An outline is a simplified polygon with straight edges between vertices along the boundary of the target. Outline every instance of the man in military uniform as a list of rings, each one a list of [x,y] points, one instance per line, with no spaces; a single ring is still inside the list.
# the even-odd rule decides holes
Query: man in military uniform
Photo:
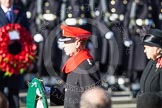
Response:
[[[109,54],[107,53],[109,52],[108,49],[108,43],[107,39],[105,42],[105,37],[104,37],[106,33],[110,31],[106,25],[105,24],[103,16],[104,16],[103,14],[103,10],[101,4],[102,1],[92,0],[89,1],[90,4],[91,16],[94,20],[92,20],[92,24],[96,24],[94,25],[92,25],[92,31],[93,37],[92,35],[91,39],[93,46],[93,48],[91,48],[91,52],[95,60],[98,61],[98,62],[100,69],[101,72],[105,72],[107,71],[108,57]]]
[[[91,26],[92,25],[88,24],[88,20],[86,20],[92,16],[90,16],[89,1],[87,0],[63,0],[61,7],[61,11],[60,20],[67,25],[80,27],[81,28],[85,29],[89,31],[91,31]],[[62,66],[67,59],[68,58],[64,52],[63,51],[62,58],[62,62],[61,64]],[[87,44],[90,44],[90,42],[87,42]],[[66,75],[65,76],[66,78]]]
[[[101,63],[105,66],[109,64],[114,67],[119,66],[121,66],[122,62],[123,50],[123,36],[122,32],[123,32],[122,26],[123,26],[124,15],[126,10],[126,6],[128,1],[126,0],[108,0],[103,0],[98,3],[97,2],[99,1],[92,1],[96,2],[94,6],[96,8],[92,9],[94,18],[104,25],[105,25],[106,28],[108,28],[107,31],[99,30],[102,32],[104,32],[103,38],[104,38],[102,46],[105,49],[102,49],[102,53],[107,53],[106,54],[102,54],[101,61]],[[109,46],[112,52],[110,54],[109,51],[106,52],[103,50],[108,49],[109,49]],[[113,45],[114,41],[118,42],[117,43],[117,45]],[[116,52],[117,48],[119,52],[119,56]],[[107,62],[111,59],[112,57],[112,61],[111,62]],[[100,25],[98,25],[100,29],[101,28]],[[109,58],[108,56],[109,54]],[[106,69],[105,71],[107,71]],[[120,57],[117,57],[118,56]]]
[[[108,72],[109,76],[107,77],[111,76],[114,77],[114,71],[116,75],[121,75],[123,72],[123,67],[124,67],[123,63],[126,61],[123,56],[124,52],[124,43],[125,40],[127,41],[129,41],[129,37],[125,37],[127,38],[124,40],[123,37],[123,24],[124,16],[126,11],[126,7],[128,2],[127,0],[103,0],[99,1],[95,0],[90,0],[90,4],[92,12],[91,13],[93,18],[96,20],[97,28],[96,30],[95,26],[92,30],[93,34],[96,35],[98,43],[98,47],[96,54],[96,55],[100,56],[96,59],[99,60],[100,65],[100,70],[105,73],[106,72]],[[92,38],[93,39],[94,35]]]
[[[57,46],[57,40],[56,33],[52,32],[55,27],[59,24],[60,24],[60,13],[62,0],[35,0],[37,1],[33,1],[29,8],[27,13],[28,17],[29,18],[31,23],[30,24],[30,29],[35,41],[36,41],[39,49],[38,50],[38,54],[37,69],[40,74],[41,72],[41,75],[48,75],[48,74],[44,66],[43,54],[44,44],[47,37],[51,35],[55,36],[55,40],[53,43],[53,53],[52,51],[53,61],[54,61],[53,64],[55,70],[59,75],[61,60],[61,51]]]
[[[67,55],[71,57],[67,60],[62,69],[62,73],[63,72],[67,74],[67,78],[65,86],[65,91],[64,108],[79,108],[79,104],[81,95],[86,89],[90,89],[91,87],[98,86],[100,83],[100,75],[98,70],[92,57],[89,53],[89,51],[85,48],[87,40],[91,35],[92,34],[88,31],[77,27],[73,27],[62,25],[61,24],[61,28],[63,31],[63,37],[58,40],[59,42],[63,42],[63,45],[62,45],[66,55]]]

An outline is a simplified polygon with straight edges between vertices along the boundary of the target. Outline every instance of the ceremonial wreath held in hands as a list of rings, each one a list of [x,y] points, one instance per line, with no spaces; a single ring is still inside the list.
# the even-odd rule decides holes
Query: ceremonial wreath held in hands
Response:
[[[24,73],[24,72],[33,62],[36,56],[35,53],[36,49],[36,45],[35,45],[33,40],[30,34],[25,28],[18,24],[8,24],[0,28],[0,64],[0,69],[4,72],[4,76],[10,76],[14,74],[20,74]],[[11,50],[15,49],[14,50],[14,51]],[[15,46],[17,47],[14,47]]]

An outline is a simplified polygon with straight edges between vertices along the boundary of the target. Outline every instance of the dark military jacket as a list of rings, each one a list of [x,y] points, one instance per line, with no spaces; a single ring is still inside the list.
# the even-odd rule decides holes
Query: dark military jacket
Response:
[[[46,69],[45,65],[44,64],[43,54],[44,50],[44,45],[47,40],[47,37],[49,37],[52,35],[54,38],[52,46],[52,60],[54,68],[56,72],[60,72],[60,65],[62,53],[60,49],[58,47],[57,40],[57,36],[59,36],[61,35],[56,33],[60,31],[54,31],[54,29],[59,28],[56,26],[60,24],[60,22],[61,6],[62,0],[35,0],[37,1],[32,1],[32,2],[28,10],[28,11],[31,15],[30,17],[29,15],[30,23],[30,30],[33,37],[37,34],[41,34],[42,35],[44,39],[43,42],[41,42],[37,43],[38,51],[37,50],[38,56],[37,63],[35,67],[36,67],[36,71],[38,71],[41,75],[45,76],[49,74]]]
[[[154,92],[155,93],[161,96],[162,96],[162,68],[158,68],[156,67],[157,61],[150,60],[145,69],[144,70],[144,71],[141,78],[140,83],[141,88],[140,93]]]
[[[151,1],[150,0],[146,1],[147,0],[143,0],[135,1],[137,0],[133,0],[129,2],[127,6],[127,10],[125,15],[124,24],[124,36],[129,37],[132,41],[133,44],[132,45],[128,50],[129,50],[128,56],[129,56],[128,66],[128,70],[131,71],[141,71],[145,68],[147,60],[145,55],[143,51],[144,51],[144,48],[142,44],[141,43],[141,38],[139,34],[142,27],[145,26],[156,27],[157,24],[156,23],[157,18],[154,12],[155,12],[155,9],[152,7],[154,7]]]
[[[86,60],[84,61],[72,72],[68,74],[65,88],[65,95],[64,104],[64,108],[79,108],[80,97],[81,97],[82,92],[93,87],[98,85],[99,87],[100,83],[100,76],[98,71],[95,65],[93,60],[89,61],[92,63],[90,63]]]
[[[92,29],[93,34],[97,36],[95,36],[91,37],[93,42],[99,46],[94,49],[94,54],[92,55],[96,55],[93,57],[98,60],[103,68],[101,68],[101,71],[103,72],[107,72],[107,70],[109,70],[108,66],[114,67],[112,68],[113,73],[116,67],[116,66],[120,66],[122,65],[123,51],[123,30],[122,23],[124,19],[124,15],[126,11],[127,2],[129,1],[125,0],[103,0],[99,1],[95,0],[91,0],[93,5],[91,6],[92,14],[92,15],[97,23],[97,26],[95,26]],[[110,34],[110,33],[112,33],[111,37]],[[108,35],[109,33],[109,37]],[[97,27],[97,30],[96,28]],[[98,39],[95,39],[96,38]]]

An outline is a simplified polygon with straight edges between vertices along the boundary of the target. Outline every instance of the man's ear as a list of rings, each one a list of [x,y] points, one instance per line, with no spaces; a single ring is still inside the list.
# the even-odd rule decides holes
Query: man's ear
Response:
[[[79,48],[81,44],[81,42],[79,38],[77,41],[76,39],[76,48]]]

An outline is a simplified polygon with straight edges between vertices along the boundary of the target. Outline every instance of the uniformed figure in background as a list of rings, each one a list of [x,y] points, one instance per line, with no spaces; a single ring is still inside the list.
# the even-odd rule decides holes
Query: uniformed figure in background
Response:
[[[92,28],[92,32],[95,36],[92,37],[93,41],[94,40],[96,39],[98,43],[98,48],[95,54],[95,55],[99,56],[97,58],[98,61],[99,59],[99,65],[101,72],[105,73],[106,72],[109,74],[108,77],[114,77],[114,75],[121,76],[124,70],[124,62],[126,61],[123,55],[124,51],[123,27],[123,23],[124,17],[125,14],[128,1],[126,0],[103,0],[99,1],[95,0],[90,0],[90,4],[92,12],[91,12],[93,19],[97,22],[97,26]],[[129,41],[129,38],[127,38],[127,41]],[[111,82],[108,81],[110,84]],[[112,83],[116,83],[114,82],[112,82]]]
[[[111,56],[109,57],[113,57],[113,60],[111,64],[109,64],[116,67],[115,74],[116,75],[122,75],[124,68],[124,64],[126,60],[125,56],[124,55],[124,41],[129,41],[129,38],[128,37],[124,37],[123,34],[124,30],[123,29],[123,22],[125,15],[127,5],[128,1],[129,0],[109,0],[107,4],[108,4],[107,9],[108,9],[106,13],[106,15],[108,19],[108,20],[107,24],[112,32],[113,32],[119,53],[119,55],[117,55],[116,50],[116,49],[115,45],[112,45],[111,49],[113,49],[111,53]],[[117,59],[117,56],[119,56],[119,59]],[[111,44],[113,44],[112,42]]]
[[[105,73],[107,70],[108,64],[107,66],[108,62],[108,54],[109,56],[108,51],[109,53],[108,48],[109,50],[108,46],[108,42],[109,41],[105,40],[105,34],[110,31],[106,25],[104,19],[104,14],[103,10],[104,10],[102,5],[101,5],[105,0],[100,1],[94,0],[90,0],[89,4],[90,6],[91,14],[93,21],[92,19],[92,24],[94,23],[96,25],[92,25],[92,31],[93,36],[91,37],[92,45],[89,47],[93,46],[93,48],[91,48],[91,53],[94,58],[98,63],[100,70],[100,71]]]
[[[32,3],[29,8],[27,13],[28,17],[29,18],[31,23],[30,28],[32,34],[34,39],[37,43],[39,49],[38,50],[37,70],[42,75],[48,75],[48,74],[44,66],[43,55],[44,44],[47,37],[51,35],[55,36],[56,33],[52,32],[53,28],[54,30],[56,26],[60,24],[61,5],[62,1],[63,0],[35,0],[37,1],[32,1]],[[54,62],[53,63],[54,69],[55,67],[56,72],[58,72],[60,71],[61,57],[61,50],[58,48],[56,38],[55,41],[53,43],[53,52],[52,52],[53,57],[52,57]]]
[[[104,40],[102,40],[102,48],[101,61],[101,65],[105,66],[104,67],[108,65],[112,66],[114,69],[111,70],[115,70],[115,67],[121,67],[122,63],[123,49],[123,33],[122,35],[123,30],[122,26],[123,26],[124,15],[126,11],[126,7],[128,2],[127,0],[102,0],[98,3],[95,4],[99,5],[95,8],[94,13],[96,20],[97,20],[105,25],[105,27],[98,27],[103,29],[103,28],[107,27],[107,32],[105,32],[104,37],[103,35]],[[115,74],[120,74],[119,71],[115,71],[118,72]],[[111,60],[109,59],[112,59],[111,62],[107,62]],[[117,49],[119,53],[117,55]],[[102,71],[106,71],[108,70],[104,70]],[[103,31],[104,30],[100,31],[103,32]],[[111,54],[110,52],[111,50]],[[114,42],[115,41],[117,42]],[[117,44],[114,44],[115,43]],[[110,50],[107,50],[108,49]],[[106,50],[108,51],[105,51]]]
[[[129,36],[132,41],[133,45],[129,47],[128,54],[129,58],[128,65],[128,70],[131,83],[133,82],[132,87],[133,90],[139,90],[139,79],[142,72],[146,64],[147,60],[145,55],[143,51],[144,49],[140,41],[141,38],[140,37],[139,32],[140,34],[140,29],[144,26],[157,27],[156,20],[158,20],[156,16],[154,8],[151,6],[153,5],[151,0],[145,1],[147,0],[131,0],[128,5],[124,21],[124,30],[125,30],[124,34],[125,36]]]

